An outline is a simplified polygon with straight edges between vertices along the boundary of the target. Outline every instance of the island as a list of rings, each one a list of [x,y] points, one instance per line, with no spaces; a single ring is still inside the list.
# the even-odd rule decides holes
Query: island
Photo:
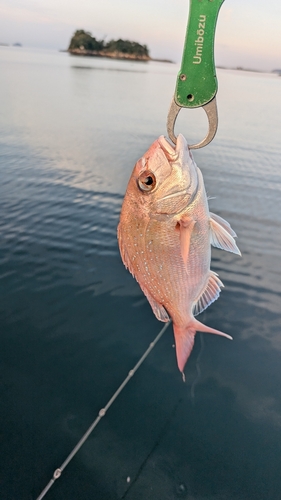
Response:
[[[138,61],[154,61],[167,62],[171,63],[173,61],[160,59],[152,59],[150,56],[148,47],[137,42],[122,39],[106,41],[102,39],[98,40],[89,32],[82,30],[77,30],[72,37],[69,46],[67,50],[70,54],[83,56],[102,57],[118,59],[124,59]]]

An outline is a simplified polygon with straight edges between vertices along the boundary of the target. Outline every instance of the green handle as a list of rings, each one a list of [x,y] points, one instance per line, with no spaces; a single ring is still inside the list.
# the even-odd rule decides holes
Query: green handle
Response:
[[[216,95],[217,89],[217,82],[214,59],[214,45],[215,29],[219,10],[224,0],[190,0],[190,5],[189,16],[181,68],[177,78],[175,94],[175,101],[178,106],[192,108],[202,106],[209,102]]]

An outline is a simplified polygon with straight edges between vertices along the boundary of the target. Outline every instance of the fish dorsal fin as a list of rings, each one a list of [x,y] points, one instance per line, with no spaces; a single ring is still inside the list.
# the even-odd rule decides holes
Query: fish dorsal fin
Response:
[[[211,214],[210,222],[211,236],[211,244],[215,247],[240,255],[241,253],[235,242],[234,238],[236,235],[228,223],[223,219],[215,214]]]
[[[117,236],[119,245],[120,253],[123,263],[126,269],[130,270],[129,271],[132,275],[134,278],[134,273],[132,264],[131,263],[130,259],[123,243],[122,236],[121,237],[120,223],[117,228]]]
[[[198,299],[194,305],[193,312],[194,317],[203,311],[212,303],[219,297],[221,289],[224,285],[218,277],[218,275],[212,271],[210,271],[209,279],[205,288],[203,292]]]
[[[157,319],[161,321],[166,322],[170,320],[169,316],[164,306],[157,302],[147,290],[146,288],[141,285],[140,285],[142,290],[150,304],[153,311]]]
[[[191,235],[196,221],[191,218],[187,216],[183,216],[178,222],[180,231],[180,245],[182,258],[186,267],[188,259],[189,254]]]

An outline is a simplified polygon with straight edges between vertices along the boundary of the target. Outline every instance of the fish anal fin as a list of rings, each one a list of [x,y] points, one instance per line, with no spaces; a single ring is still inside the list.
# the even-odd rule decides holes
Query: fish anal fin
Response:
[[[194,305],[193,310],[194,317],[203,311],[219,297],[221,289],[224,285],[218,277],[217,274],[210,270],[209,278],[206,286]]]
[[[192,350],[194,343],[194,338],[197,331],[210,333],[222,336],[232,340],[232,337],[218,330],[209,327],[196,320],[195,318],[192,318],[188,325],[185,327],[181,327],[174,324],[173,326],[175,339],[177,361],[179,370],[183,373],[184,368]]]
[[[210,226],[211,244],[215,247],[240,255],[241,253],[235,242],[233,235],[234,231],[232,230],[230,226],[228,228],[228,224],[223,218],[223,225],[222,222],[218,222],[219,216],[215,216],[215,219],[213,213],[210,219]]]
[[[178,222],[180,233],[180,245],[182,258],[185,265],[186,267],[187,263],[189,254],[190,244],[191,237],[194,226],[197,222],[195,220],[187,216],[183,216]]]

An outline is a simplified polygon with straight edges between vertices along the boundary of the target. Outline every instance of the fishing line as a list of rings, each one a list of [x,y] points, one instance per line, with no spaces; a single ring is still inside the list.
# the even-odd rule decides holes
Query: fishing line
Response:
[[[137,481],[140,475],[151,457],[161,442],[164,436],[165,436],[178,409],[180,404],[182,404],[183,400],[184,399],[180,398],[175,405],[169,417],[157,438],[153,446],[150,451],[141,464],[138,470],[135,475],[134,480],[130,481],[130,485],[124,493],[120,500],[124,500],[128,494],[129,494],[131,489]]]
[[[67,457],[60,467],[55,470],[52,478],[43,490],[36,500],[42,500],[45,496],[54,483],[61,475],[63,471],[85,442],[88,438],[94,429],[98,424],[102,417],[104,417],[107,411],[121,392],[138,369],[154,347],[161,337],[171,322],[170,319],[164,326],[155,338],[153,342],[151,342],[149,346],[132,370],[130,370],[127,376],[110,399],[104,408],[100,410],[96,418],[82,437]]]

